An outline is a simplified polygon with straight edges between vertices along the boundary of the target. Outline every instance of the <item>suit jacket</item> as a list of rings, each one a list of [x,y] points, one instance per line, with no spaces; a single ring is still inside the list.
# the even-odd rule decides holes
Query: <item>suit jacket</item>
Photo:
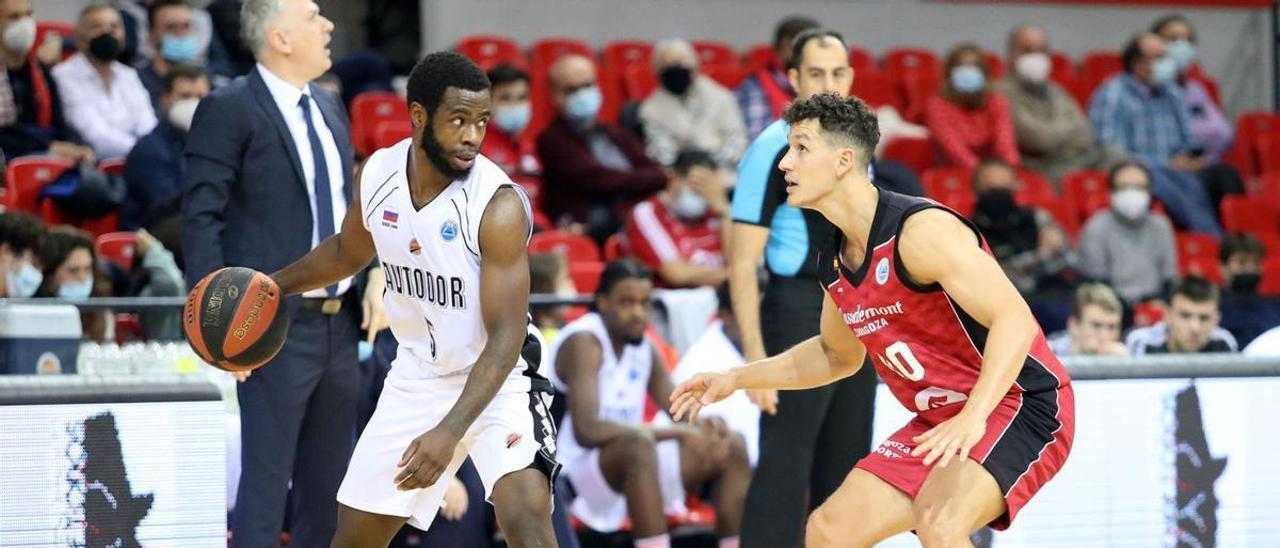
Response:
[[[666,186],[667,176],[663,168],[647,155],[642,144],[637,138],[618,126],[601,122],[599,127],[621,151],[632,165],[629,171],[616,170],[602,165],[595,159],[586,137],[559,115],[538,137],[537,150],[543,167],[544,203],[548,214],[556,221],[564,213],[581,222],[586,221],[591,207],[595,203],[612,204],[620,213]]]
[[[225,266],[243,266],[270,273],[292,263],[312,249],[313,214],[304,173],[294,142],[283,117],[258,71],[252,70],[203,99],[197,108],[185,151],[187,163],[182,198],[183,245],[188,283],[192,286],[209,273]],[[309,89],[334,137],[342,160],[344,194],[352,201],[353,158],[348,117],[336,97],[314,85]],[[354,283],[348,295],[359,288]]]

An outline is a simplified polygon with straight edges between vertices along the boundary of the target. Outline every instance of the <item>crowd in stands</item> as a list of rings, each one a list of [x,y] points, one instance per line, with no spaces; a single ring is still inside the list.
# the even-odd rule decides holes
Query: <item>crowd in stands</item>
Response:
[[[877,110],[883,137],[871,169],[880,188],[931,197],[972,218],[1015,286],[1029,298],[1054,297],[1072,302],[1064,329],[1049,340],[1058,355],[1135,355],[1183,352],[1235,352],[1272,325],[1223,324],[1222,301],[1280,292],[1280,174],[1268,160],[1280,147],[1280,114],[1246,113],[1233,122],[1223,111],[1216,84],[1197,63],[1195,28],[1187,18],[1171,14],[1128,37],[1114,37],[1117,52],[1092,52],[1079,67],[1051,46],[1049,29],[1027,25],[1011,30],[1003,57],[966,41],[942,55],[915,48],[894,48],[878,60],[860,48],[841,48],[800,67],[793,40],[818,22],[802,16],[779,21],[769,43],[743,55],[716,41],[612,42],[599,55],[580,41],[549,38],[524,51],[508,39],[488,35],[464,39],[457,47],[488,71],[493,111],[481,151],[527,190],[536,207],[531,262],[534,292],[562,296],[596,293],[597,311],[567,306],[537,307],[533,317],[556,352],[601,357],[601,344],[619,329],[615,302],[657,288],[721,288],[715,324],[678,360],[654,358],[653,394],[711,362],[743,363],[742,342],[724,288],[730,276],[729,238],[737,178],[753,159],[749,145],[780,116],[801,76],[841,83]],[[0,147],[7,162],[0,230],[0,298],[184,295],[181,241],[186,139],[200,99],[253,67],[225,1],[200,10],[180,0],[130,1],[84,8],[68,36],[34,19],[31,0],[0,0]],[[393,95],[389,65],[374,53],[362,52],[339,61],[322,81],[347,100],[356,150],[365,156],[410,134],[403,98]],[[716,483],[719,504],[740,504],[744,469],[755,459],[750,420],[735,412],[701,430],[670,433],[707,466],[674,482],[692,493]],[[179,337],[176,313],[116,314],[85,313],[85,338]],[[661,530],[662,513],[685,500],[655,501],[628,525],[645,534]],[[580,501],[604,506],[577,516],[594,527],[622,528],[610,501]],[[662,442],[621,437],[607,442],[662,453]],[[786,194],[762,197],[761,224],[768,224]],[[633,451],[617,465],[659,472],[660,460],[636,461]],[[659,356],[661,348],[635,344],[643,356],[607,356],[609,363]],[[91,215],[73,199],[79,194],[111,206]],[[736,535],[738,515],[722,512],[719,533]],[[582,377],[557,380],[573,404]],[[730,443],[732,451],[718,452],[704,443],[707,437]]]

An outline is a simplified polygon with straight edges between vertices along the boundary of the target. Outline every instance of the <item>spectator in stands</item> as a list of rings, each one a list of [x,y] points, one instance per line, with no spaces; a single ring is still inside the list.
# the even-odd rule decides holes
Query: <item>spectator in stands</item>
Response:
[[[1075,261],[1075,254],[1065,234],[1051,214],[1041,208],[1017,205],[1014,194],[1019,184],[1013,167],[997,159],[987,159],[980,163],[972,172],[972,181],[977,200],[973,220],[981,230],[989,246],[1008,277],[1023,294],[1031,294],[1055,286],[1060,288],[1068,286],[1067,274]]]
[[[227,58],[225,63],[221,66],[211,63],[211,69],[225,77],[232,77],[247,73],[255,64],[254,54],[246,44],[241,35],[240,11],[242,0],[214,0],[205,8],[209,14],[215,42],[223,51]]]
[[[722,247],[729,224],[730,204],[721,183],[718,163],[710,154],[698,149],[684,149],[676,157],[666,188],[653,197],[636,205],[632,212],[627,229],[627,243],[631,254],[657,272],[661,284],[670,287],[718,286],[726,281],[727,273]]]
[[[0,296],[11,298],[26,298],[34,296],[41,285],[43,278],[40,259],[36,252],[41,248],[46,232],[43,223],[35,216],[24,212],[9,211],[0,214],[0,270],[4,275],[0,277]]]
[[[42,283],[34,296],[45,298],[58,298],[69,301],[80,301],[93,296],[111,296],[110,283],[105,276],[100,276],[92,237],[87,233],[74,227],[64,225],[50,228],[45,235],[37,251],[43,266]],[[80,310],[83,339],[101,341],[108,340],[112,328],[110,319],[115,316],[108,310]]]
[[[1217,205],[1225,194],[1243,192],[1243,184],[1232,168],[1208,163],[1203,145],[1192,134],[1191,115],[1176,84],[1177,63],[1167,52],[1164,40],[1155,34],[1141,32],[1130,40],[1122,53],[1124,71],[1103,83],[1092,95],[1089,114],[1101,144],[1121,147],[1128,155],[1145,163],[1156,177],[1154,192],[1180,224],[1194,231],[1222,234],[1216,221]]]
[[[1181,14],[1172,14],[1162,17],[1153,23],[1151,31],[1165,40],[1167,55],[1172,59],[1177,69],[1177,76],[1173,83],[1180,89],[1182,100],[1190,116],[1190,135],[1202,148],[1202,156],[1205,162],[1211,163],[1219,159],[1231,145],[1233,137],[1233,128],[1202,81],[1188,77],[1196,59],[1197,35],[1189,20]]]
[[[5,37],[0,43],[0,57],[6,70],[0,70],[0,149],[7,158],[26,155],[46,153],[88,164],[95,162],[95,156],[90,148],[76,144],[77,137],[64,118],[59,91],[48,66],[40,62],[35,54],[36,25],[30,0],[2,0],[0,4],[0,36]]]
[[[732,93],[714,80],[699,73],[697,54],[691,44],[684,40],[668,40],[657,43],[653,52],[653,63],[661,86],[644,101],[638,112],[643,123],[649,156],[668,167],[673,164],[679,151],[685,148],[697,148],[711,152],[722,169],[734,170],[747,144],[746,131],[739,108]]]
[[[1219,252],[1221,263],[1220,267],[1223,283],[1223,290],[1228,295],[1249,296],[1258,294],[1258,289],[1261,278],[1262,264],[1266,254],[1266,249],[1258,239],[1248,233],[1236,233],[1225,238],[1220,247]]]
[[[1120,340],[1123,311],[1123,306],[1116,294],[1104,284],[1092,282],[1080,285],[1075,291],[1071,315],[1067,318],[1067,330],[1054,334],[1048,338],[1048,343],[1052,351],[1059,357],[1079,355],[1108,355],[1123,356],[1128,355],[1128,350]]]
[[[593,60],[577,55],[565,55],[552,65],[549,76],[553,100],[557,109],[557,116],[538,138],[537,149],[544,171],[546,213],[558,224],[582,223],[589,235],[601,243],[620,229],[626,210],[665,186],[667,178],[663,168],[646,155],[643,145],[628,131],[615,125],[604,123],[597,118],[602,100]]]
[[[926,107],[926,125],[939,149],[945,164],[973,169],[983,158],[996,157],[1013,166],[1020,164],[1008,100],[1003,96],[992,92],[989,82],[990,72],[984,50],[974,43],[963,43],[953,48],[946,57],[943,76],[941,94],[930,98]]]
[[[92,4],[81,11],[77,27],[79,52],[54,68],[52,74],[57,83],[67,120],[100,159],[123,158],[138,139],[153,130],[157,121],[148,93],[139,78],[136,70],[115,60],[124,39],[124,32],[119,12],[105,5]]]
[[[202,60],[200,56],[200,44],[193,28],[193,8],[183,0],[154,0],[147,9],[149,26],[148,41],[155,53],[152,58],[141,63],[138,69],[138,75],[150,98],[159,118],[163,118],[165,114],[159,103],[162,95],[166,93],[165,77],[174,65],[190,65],[199,66]]]
[[[1238,352],[1236,337],[1220,326],[1219,289],[1206,279],[1196,276],[1187,276],[1177,281],[1173,288],[1171,300],[1163,321],[1149,327],[1133,329],[1125,340],[1130,354],[1135,356],[1148,354],[1179,353]]]
[[[1008,38],[1008,57],[1012,66],[1009,75],[995,85],[995,90],[1008,99],[1020,157],[1024,166],[1044,174],[1057,183],[1065,172],[1078,169],[1106,169],[1124,157],[1120,149],[1103,147],[1097,143],[1092,126],[1075,100],[1061,85],[1049,79],[1052,63],[1050,56],[1051,50],[1045,30],[1041,27],[1024,25],[1015,28]]]
[[[530,96],[530,79],[526,72],[512,65],[503,63],[494,67],[487,73],[491,83],[492,111],[491,123],[481,147],[481,153],[498,165],[511,177],[539,178],[542,170],[536,152],[535,138],[525,132],[532,115]]]
[[[566,396],[568,413],[558,434],[558,458],[564,465],[564,473],[577,495],[569,511],[592,530],[607,532],[619,531],[629,516],[637,548],[670,548],[664,511],[683,510],[686,493],[700,493],[707,484],[714,484],[717,530],[724,546],[737,546],[744,494],[752,475],[743,438],[728,431],[722,419],[703,419],[694,424],[669,422],[665,415],[648,425],[644,419],[646,401],[667,402],[674,387],[664,360],[644,334],[649,323],[652,282],[650,270],[634,260],[622,259],[607,264],[596,291],[593,311],[565,327],[549,352],[553,382]]]
[[[1085,223],[1080,238],[1080,270],[1083,275],[1092,279],[1107,282],[1121,298],[1130,303],[1162,295],[1167,285],[1177,274],[1177,260],[1173,226],[1162,216],[1151,213],[1149,209],[1151,198],[1151,174],[1143,164],[1133,161],[1127,161],[1112,169],[1109,178],[1111,193],[1110,208],[1096,213]]]
[[[126,159],[124,175],[127,186],[126,200],[121,209],[120,225],[122,229],[131,231],[144,226],[153,231],[166,247],[180,253],[181,231],[180,207],[186,163],[183,153],[187,136],[198,102],[210,92],[210,83],[205,73],[196,67],[176,64],[165,76],[165,92],[159,103],[164,116],[153,131],[139,140]]]
[[[135,232],[135,243],[132,269],[129,273],[129,285],[125,290],[124,295],[134,297],[174,297],[186,295],[185,279],[175,255],[157,238],[144,229]],[[148,339],[165,340],[174,340],[183,338],[180,311],[172,309],[168,310],[146,310],[138,312],[144,333]]]
[[[735,92],[747,131],[748,138],[753,140],[769,125],[779,119],[784,108],[796,96],[788,77],[789,61],[792,57],[794,39],[802,32],[819,26],[816,20],[803,16],[789,16],[775,26],[773,38],[773,57],[767,65],[758,68],[736,88]]]
[[[551,295],[567,298],[575,297],[578,293],[568,272],[569,266],[565,254],[556,252],[549,253],[533,253],[529,255],[531,285],[530,290],[532,294]],[[563,305],[530,307],[534,325],[541,331],[545,344],[551,344],[556,338],[559,331],[566,323],[567,307]]]

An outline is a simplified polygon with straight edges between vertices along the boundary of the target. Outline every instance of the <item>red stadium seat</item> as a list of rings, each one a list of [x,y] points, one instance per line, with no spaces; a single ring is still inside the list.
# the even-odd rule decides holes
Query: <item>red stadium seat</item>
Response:
[[[1262,173],[1258,178],[1256,187],[1252,194],[1267,204],[1273,209],[1280,211],[1280,171]]]
[[[6,191],[5,196],[7,209],[24,211],[38,215],[41,215],[41,208],[37,201],[38,194],[43,186],[57,179],[66,170],[75,166],[71,160],[50,156],[25,156],[14,159],[8,163],[5,172]]]
[[[903,107],[903,101],[898,87],[894,80],[886,73],[875,71],[867,71],[863,72],[856,72],[851,92],[873,108],[888,105],[901,111]]]
[[[621,233],[610,236],[606,241],[604,247],[604,261],[611,261],[626,256],[625,246],[623,241],[624,237]]]
[[[1254,143],[1254,150],[1255,164],[1259,169],[1259,173],[1264,173],[1280,171],[1280,131],[1272,131],[1272,132],[1257,134]]]
[[[1205,278],[1217,285],[1222,284],[1221,266],[1217,257],[1199,257],[1187,258],[1179,256],[1178,264],[1179,270],[1179,275],[1183,276],[1192,275]]]
[[[528,248],[531,253],[550,252],[564,252],[570,264],[599,262],[601,260],[600,251],[593,240],[586,236],[552,230],[535,234],[531,239]]]
[[[136,236],[136,232],[112,232],[97,236],[95,246],[99,257],[112,263],[127,271],[132,270]]]
[[[351,128],[353,145],[360,156],[366,157],[376,149],[374,133],[375,129],[380,122],[387,121],[405,121],[409,119],[408,107],[404,99],[394,93],[386,92],[367,92],[357,95],[351,102]]]
[[[472,60],[484,70],[488,70],[499,64],[508,63],[520,67],[527,67],[527,61],[518,44],[513,40],[506,37],[490,35],[475,35],[460,39],[455,48],[458,52]]]
[[[698,56],[700,65],[704,67],[711,65],[723,65],[738,66],[741,64],[739,54],[729,45],[723,42],[695,40],[691,43]]]
[[[1071,58],[1067,54],[1060,51],[1054,51],[1050,53],[1051,65],[1050,79],[1058,82],[1060,77],[1077,77],[1078,73]]]
[[[1025,203],[1041,203],[1047,201],[1056,201],[1057,197],[1051,181],[1041,173],[1027,169],[1017,169],[1016,175],[1021,187],[1018,191],[1019,198]]]
[[[647,65],[632,65],[625,70],[623,81],[623,88],[625,96],[631,101],[642,101],[657,89],[659,85],[658,79],[652,67]]]
[[[1276,204],[1269,204],[1259,198],[1240,195],[1228,195],[1222,198],[1220,206],[1221,219],[1227,232],[1269,233],[1280,229],[1280,225],[1277,221]]]
[[[533,213],[534,215],[533,223],[535,228],[541,231],[553,231],[555,226],[551,220],[543,211],[535,209]]]
[[[1133,319],[1135,327],[1145,327],[1153,325],[1162,320],[1165,313],[1163,306],[1157,302],[1152,302],[1148,301],[1135,304],[1133,308]]]
[[[626,101],[640,99],[627,95],[624,79],[626,71],[633,66],[651,67],[652,43],[646,41],[628,40],[611,42],[602,49],[602,62],[599,67],[602,92],[606,99],[601,108],[601,118],[608,120],[614,120]]]
[[[1241,113],[1237,118],[1235,134],[1235,141],[1224,157],[1224,162],[1237,168],[1246,179],[1251,178],[1262,172],[1258,168],[1255,156],[1255,141],[1258,135],[1268,133],[1280,131],[1280,114],[1267,111],[1252,111]]]
[[[570,277],[573,281],[576,288],[580,294],[592,294],[598,286],[600,278],[605,266],[603,262],[596,261],[592,262],[574,262],[570,264]]]
[[[74,47],[67,47],[68,43],[66,39],[75,39],[77,35],[75,23],[62,21],[45,20],[47,21],[38,21],[36,27],[36,36],[34,44],[37,47],[44,43],[45,37],[50,33],[56,33],[63,38],[63,48],[62,59],[64,60],[75,53]]]
[[[567,54],[578,54],[594,60],[595,56],[590,46],[578,40],[567,38],[548,38],[535,42],[529,49],[531,88],[531,100],[533,111],[533,116],[528,130],[535,134],[541,131],[555,114],[548,81],[548,73],[551,66],[556,60]],[[607,92],[609,88],[603,85],[602,92]],[[602,114],[606,112],[602,107]]]
[[[1071,200],[1065,198],[1063,199],[1051,200],[1037,204],[1037,206],[1042,208],[1052,215],[1054,219],[1060,226],[1072,241],[1077,240],[1081,226],[1081,221],[1078,215],[1078,212]]]
[[[972,216],[976,205],[976,197],[970,189],[945,192],[935,200],[951,208],[967,218]]]
[[[855,46],[851,46],[849,52],[849,58],[850,66],[855,70],[855,81],[863,76],[873,72],[880,72],[880,69],[873,54],[866,50]]]
[[[1075,101],[1082,110],[1087,112],[1092,94],[1096,86],[1096,82],[1092,82],[1081,76],[1063,74],[1053,79],[1055,82],[1062,86]]]
[[[606,44],[602,51],[602,61],[603,65],[611,66],[622,70],[634,64],[650,65],[653,47],[652,42],[636,40],[625,40],[623,41],[614,41]]]
[[[883,159],[901,162],[911,168],[915,173],[920,174],[931,168],[935,165],[936,155],[933,145],[930,139],[926,137],[915,138],[911,137],[894,137],[887,142],[882,154]]]
[[[1103,208],[1109,204],[1109,192],[1108,173],[1098,170],[1079,170],[1065,173],[1062,180],[1065,196],[1077,210],[1077,214],[1080,219],[1086,220],[1093,214],[1096,209],[1090,209],[1091,206],[1095,207],[1100,203]]]
[[[1266,256],[1272,258],[1268,260],[1280,260],[1280,232],[1273,231],[1269,232],[1257,232],[1251,233],[1263,246],[1266,251]]]
[[[973,194],[971,183],[971,170],[963,167],[942,167],[925,170],[921,177],[926,196],[939,200],[951,193],[960,192]]]
[[[1118,52],[1096,50],[1086,53],[1082,60],[1081,67],[1082,76],[1093,81],[1101,81],[1123,70],[1123,64],[1121,56]]]
[[[937,55],[928,49],[907,47],[889,49],[884,56],[884,67],[886,71],[900,78],[908,73],[923,72],[931,73],[937,75],[941,72],[941,63]]]
[[[1220,244],[1214,236],[1203,233],[1180,231],[1175,236],[1179,259],[1190,259],[1194,258],[1218,260],[1218,255]]]
[[[1275,296],[1280,295],[1280,259],[1267,260],[1263,263],[1262,274],[1259,289],[1259,294],[1267,296]]]
[[[746,69],[738,65],[722,64],[724,65],[704,65],[700,67],[701,73],[727,88],[732,90],[748,76]]]
[[[999,80],[1005,76],[1006,72],[1005,64],[1003,58],[998,54],[992,51],[985,51],[988,68],[988,80],[991,81]]]
[[[926,105],[930,99],[938,94],[941,88],[941,76],[938,72],[921,70],[921,71],[910,72],[896,76],[903,91],[905,110],[902,114],[906,120],[916,123],[923,123]]]
[[[750,47],[744,57],[744,62],[749,71],[753,71],[759,68],[773,64],[776,56],[771,45],[765,44]]]
[[[372,144],[373,148],[377,149],[389,147],[411,136],[412,134],[412,126],[411,121],[407,120],[383,120],[378,122],[374,129]]]

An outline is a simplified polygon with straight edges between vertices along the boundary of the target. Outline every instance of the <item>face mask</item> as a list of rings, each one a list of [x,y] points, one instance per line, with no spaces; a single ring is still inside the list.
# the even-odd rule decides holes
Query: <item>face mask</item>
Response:
[[[89,43],[89,54],[96,59],[100,61],[111,61],[115,60],[120,51],[120,42],[110,33],[104,33],[92,39]]]
[[[981,91],[985,84],[985,77],[980,68],[970,65],[956,67],[952,70],[950,79],[952,87],[958,92],[965,93],[975,93]]]
[[[5,30],[2,37],[4,45],[8,51],[24,56],[28,54],[34,45],[36,37],[36,23],[33,17],[25,17],[10,24]]]
[[[43,280],[42,273],[28,262],[24,262],[22,266],[16,272],[10,271],[6,273],[6,277],[8,285],[9,296],[15,298],[27,298],[31,297],[35,294]]]
[[[1237,294],[1257,294],[1261,277],[1259,273],[1241,273],[1233,276],[1230,283],[1230,292]]]
[[[167,118],[172,125],[184,132],[189,132],[193,119],[196,110],[200,101],[200,98],[186,98],[174,102],[170,107],[167,113]]]
[[[1145,190],[1134,188],[1129,188],[1111,192],[1111,208],[1120,216],[1130,220],[1137,220],[1146,215],[1150,204],[1150,194]]]
[[[1176,63],[1173,58],[1166,56],[1154,62],[1152,69],[1153,77],[1156,83],[1162,84],[1171,83],[1176,79],[1178,72]]]
[[[88,298],[92,292],[93,284],[93,279],[91,277],[82,282],[72,282],[61,284],[57,293],[58,297],[65,300],[82,300]]]
[[[503,131],[509,134],[517,134],[521,132],[526,128],[531,117],[531,107],[529,102],[523,102],[517,105],[507,106],[496,109],[493,120],[494,124]]]
[[[976,205],[976,209],[990,219],[995,220],[1003,220],[1017,208],[1013,192],[1009,189],[1002,188],[987,190],[978,194]]]
[[[673,213],[678,217],[688,220],[699,219],[705,215],[708,207],[706,200],[701,196],[691,189],[685,188],[676,197],[671,205]]]
[[[1024,54],[1018,57],[1015,62],[1015,70],[1018,76],[1023,80],[1031,83],[1040,84],[1046,82],[1051,71],[1052,65],[1050,57],[1046,54],[1038,52]]]
[[[578,91],[569,97],[565,105],[565,114],[570,118],[582,122],[593,120],[598,113],[602,103],[602,97],[600,89],[596,86],[592,86]]]
[[[194,36],[181,37],[172,35],[166,35],[162,37],[161,48],[161,54],[166,60],[177,63],[189,63],[195,60],[199,53],[199,46],[198,42]]]
[[[688,89],[692,83],[693,79],[693,74],[690,69],[679,65],[674,65],[663,69],[659,76],[660,83],[667,91],[675,95],[683,95]]]
[[[1167,56],[1173,60],[1178,72],[1184,72],[1196,60],[1196,47],[1189,40],[1181,39],[1169,42],[1166,46]]]

